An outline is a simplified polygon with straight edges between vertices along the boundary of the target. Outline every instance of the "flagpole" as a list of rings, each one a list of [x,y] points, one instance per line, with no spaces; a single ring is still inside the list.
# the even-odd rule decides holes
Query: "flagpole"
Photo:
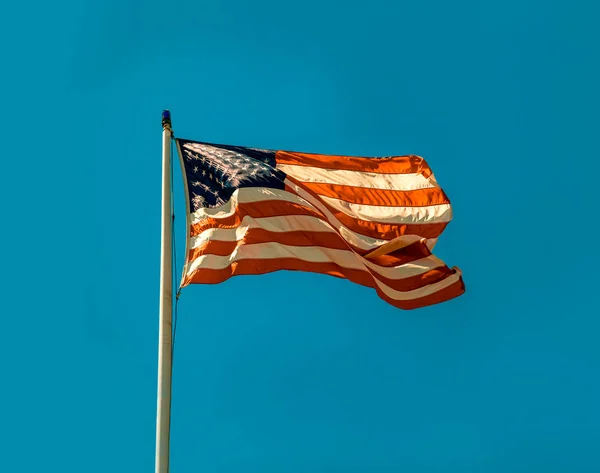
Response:
[[[162,141],[162,200],[161,223],[161,253],[160,286],[159,328],[157,408],[156,441],[155,473],[169,473],[169,454],[172,366],[172,305],[173,301],[172,288],[172,218],[171,195],[171,162],[170,149],[172,133],[170,112],[166,109],[162,114],[162,124],[163,128]]]

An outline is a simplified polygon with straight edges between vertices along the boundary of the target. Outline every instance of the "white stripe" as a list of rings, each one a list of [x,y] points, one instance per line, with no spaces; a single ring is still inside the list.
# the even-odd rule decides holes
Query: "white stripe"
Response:
[[[416,299],[432,295],[446,288],[459,281],[462,275],[460,270],[456,269],[456,273],[447,277],[442,280],[411,291],[402,292],[391,288],[376,278],[374,280],[381,290],[390,298],[396,300],[402,300],[404,301]]]
[[[364,220],[390,224],[409,224],[440,223],[449,222],[452,217],[452,210],[450,204],[443,204],[419,207],[385,206],[366,205],[347,202],[342,200],[324,196],[320,196],[325,202],[334,208],[352,217]]]
[[[377,265],[376,264],[361,257],[361,260],[371,269],[382,276],[391,279],[403,279],[424,274],[429,271],[434,269],[444,267],[445,265],[443,261],[431,254],[429,257],[423,258],[401,265],[393,267],[385,267]]]
[[[396,242],[402,242],[398,249],[411,245],[410,244],[416,243],[420,241],[425,240],[426,245],[431,251],[439,239],[437,238],[424,239],[422,236],[409,234],[410,235],[403,235],[385,243]]]
[[[281,164],[277,164],[277,168],[280,169],[292,177],[304,182],[329,184],[378,189],[399,190],[406,191],[427,188],[438,187],[436,183],[419,173],[395,174],[389,174],[373,173],[358,171],[336,170],[294,165]]]
[[[220,206],[212,208],[200,208],[191,214],[191,224],[195,224],[208,217],[217,218],[224,218],[232,216],[237,210],[238,203],[250,203],[276,200],[297,203],[306,207],[311,208],[312,206],[299,197],[289,192],[280,189],[270,188],[256,187],[254,188],[244,188],[236,189],[229,201]]]
[[[246,259],[270,259],[293,258],[308,262],[321,263],[333,262],[345,268],[359,270],[367,270],[364,259],[355,253],[347,250],[341,250],[318,247],[299,247],[283,245],[273,242],[263,244],[241,245],[230,255],[224,256],[209,254],[198,257],[190,265],[189,274],[199,269],[225,269],[235,262]],[[374,278],[375,282],[388,297],[397,300],[411,300],[433,294],[451,285],[460,278],[460,272],[438,282],[407,292],[394,290],[376,278]],[[424,272],[429,269],[429,265],[417,265],[415,261],[409,265],[405,265],[395,268],[395,279],[400,279]],[[368,267],[374,266],[380,269],[392,270],[394,268],[382,268],[369,262]]]
[[[190,239],[190,248],[197,248],[209,241],[241,241],[248,230],[258,228],[273,232],[307,231],[308,232],[328,232],[340,237],[338,233],[333,230],[329,224],[318,217],[302,215],[281,216],[254,218],[247,215],[242,220],[239,226],[234,228],[210,228],[195,236]]]

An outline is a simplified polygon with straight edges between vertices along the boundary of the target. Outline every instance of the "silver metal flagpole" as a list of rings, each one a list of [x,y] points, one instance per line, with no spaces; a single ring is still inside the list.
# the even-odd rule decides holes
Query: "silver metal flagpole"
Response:
[[[172,217],[171,194],[171,162],[170,149],[172,133],[170,112],[166,109],[162,114],[163,137],[162,150],[162,201],[161,224],[161,257],[160,280],[159,331],[158,366],[157,418],[156,429],[156,444],[155,473],[168,473],[169,469],[170,415],[171,405],[172,359],[172,308],[173,304],[172,283]]]

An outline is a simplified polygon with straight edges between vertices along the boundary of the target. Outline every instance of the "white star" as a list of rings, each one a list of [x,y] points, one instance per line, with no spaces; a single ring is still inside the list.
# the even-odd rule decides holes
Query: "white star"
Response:
[[[194,173],[198,172],[198,167],[196,166],[194,166],[193,171]]]
[[[199,181],[192,181],[192,186],[197,187],[201,186],[203,184]]]
[[[192,199],[193,204],[197,207],[203,207],[205,203],[206,202],[204,197],[200,195],[195,195]]]
[[[274,195],[274,192],[266,188],[259,188],[259,192],[260,192],[266,195]]]
[[[206,176],[206,172],[204,169],[202,172],[202,176]]]

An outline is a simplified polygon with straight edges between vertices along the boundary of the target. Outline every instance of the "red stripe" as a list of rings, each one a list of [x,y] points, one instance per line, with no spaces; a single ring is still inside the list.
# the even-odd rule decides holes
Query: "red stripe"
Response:
[[[434,224],[386,224],[358,219],[352,217],[324,203],[333,215],[346,227],[355,232],[375,238],[390,240],[397,237],[405,235],[417,235],[427,239],[436,238],[444,231],[449,222],[438,223]]]
[[[369,257],[368,259],[375,264],[385,267],[392,267],[401,265],[433,255],[425,243],[418,241],[404,247],[388,254],[374,257]]]
[[[347,279],[351,282],[376,289],[379,296],[394,306],[404,309],[413,309],[443,302],[458,296],[464,292],[464,285],[461,278],[458,282],[445,289],[441,290],[434,294],[409,301],[398,301],[387,296],[375,283],[372,275],[369,272],[344,268],[334,263],[312,263],[293,258],[281,258],[272,260],[258,259],[241,260],[233,263],[226,268],[217,270],[201,268],[184,280],[183,286],[190,284],[217,284],[237,275],[249,275],[264,274],[282,270],[287,270],[320,273]]]
[[[378,158],[325,155],[306,153],[282,151],[277,151],[276,156],[277,164],[305,166],[315,167],[325,169],[355,171],[388,174],[423,173],[427,178],[431,173],[429,167],[422,157],[413,155]]]
[[[239,203],[237,210],[233,215],[223,218],[217,218],[207,217],[198,223],[191,225],[190,234],[192,236],[198,235],[208,228],[233,228],[238,227],[245,216],[249,216],[253,218],[273,217],[282,216],[301,216],[299,215],[313,216],[325,221],[327,221],[320,212],[296,203],[280,200],[263,201],[246,203]],[[295,195],[294,191],[290,191]]]
[[[444,230],[449,222],[430,224],[387,224],[376,222],[363,220],[352,217],[343,212],[332,207],[323,201],[309,188],[305,184],[295,180],[287,175],[286,179],[303,189],[320,202],[336,217],[339,222],[354,232],[374,238],[390,240],[397,237],[405,235],[417,235],[426,238],[437,238]],[[285,190],[292,193],[295,193],[294,189],[286,185]]]
[[[407,191],[377,189],[329,184],[303,182],[304,187],[311,190],[315,194],[334,198],[353,203],[360,204],[377,206],[418,207],[447,204],[451,203],[448,198],[441,188],[437,187]]]
[[[407,301],[397,301],[390,298],[380,290],[378,288],[377,291],[378,295],[384,300],[392,305],[405,310],[411,310],[433,305],[442,303],[458,297],[465,293],[465,286],[462,277],[459,280],[446,288],[439,291],[431,295]]]
[[[191,261],[204,254],[213,254],[223,256],[231,255],[235,249],[240,246],[245,245],[274,242],[289,246],[308,247],[321,247],[342,250],[350,250],[349,246],[338,234],[327,232],[305,231],[273,232],[260,228],[251,228],[244,234],[243,239],[236,241],[228,241],[210,240],[197,247],[189,250],[188,260]]]

